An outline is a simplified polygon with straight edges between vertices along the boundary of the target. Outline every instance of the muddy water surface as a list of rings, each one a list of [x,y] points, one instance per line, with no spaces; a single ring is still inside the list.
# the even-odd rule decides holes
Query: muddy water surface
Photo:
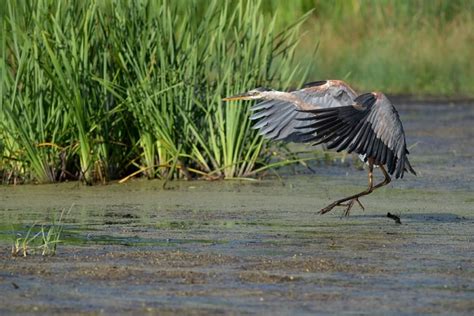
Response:
[[[133,181],[126,184],[86,187],[73,183],[55,185],[0,187],[0,313],[63,313],[112,314],[116,312],[175,314],[301,314],[354,312],[383,314],[472,314],[474,310],[474,189],[472,164],[474,157],[474,106],[408,105],[399,107],[411,149],[411,158],[420,176],[399,180],[363,199],[366,211],[355,208],[350,217],[341,219],[339,210],[321,217],[315,213],[334,199],[359,191],[365,187],[366,173],[346,163],[314,163],[315,175],[303,170],[297,175],[285,174],[282,180],[266,180],[259,182],[172,182],[165,191],[159,181]],[[15,234],[26,232],[33,223],[50,225],[62,208],[73,208],[64,221],[63,241],[54,257],[12,257],[9,253]],[[401,225],[386,217],[387,212],[400,215]]]

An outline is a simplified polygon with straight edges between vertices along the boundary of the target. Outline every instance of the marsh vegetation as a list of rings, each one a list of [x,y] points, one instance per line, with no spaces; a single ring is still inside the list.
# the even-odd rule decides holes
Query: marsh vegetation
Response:
[[[1,46],[2,53],[0,86],[2,91],[0,143],[3,157],[1,166],[4,182],[31,180],[44,183],[78,178],[87,183],[119,178],[136,171],[150,178],[175,178],[200,176],[214,178],[247,176],[270,160],[272,154],[249,125],[247,106],[222,106],[221,97],[255,86],[270,84],[286,88],[292,83],[304,81],[305,75],[292,62],[299,27],[304,17],[285,30],[277,31],[274,20],[263,19],[258,3],[243,1],[231,5],[221,1],[212,1],[204,8],[195,3],[156,1],[124,2],[77,2],[66,5],[62,1],[16,2],[10,1],[2,5],[5,10]]]
[[[362,90],[382,89],[389,93],[408,93],[459,96],[473,95],[473,5],[472,1],[374,1],[304,1],[287,3],[278,1],[188,1],[143,0],[139,1],[78,1],[66,4],[61,1],[5,1],[0,4],[0,174],[3,183],[40,183],[80,180],[88,184],[138,176],[165,179],[200,178],[213,179],[252,177],[268,169],[301,160],[301,156],[291,154],[280,144],[268,144],[252,130],[248,118],[248,106],[240,104],[223,105],[220,98],[260,86],[270,86],[278,89],[297,88],[308,79],[337,78],[346,79]]]

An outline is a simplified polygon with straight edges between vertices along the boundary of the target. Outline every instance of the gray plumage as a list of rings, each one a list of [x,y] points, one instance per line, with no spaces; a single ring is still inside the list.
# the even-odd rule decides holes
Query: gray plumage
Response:
[[[395,174],[396,178],[402,177],[407,170],[416,175],[408,160],[405,135],[398,113],[387,97],[380,92],[363,94],[356,98],[353,105],[333,108],[309,110],[303,113],[312,113],[313,116],[300,119],[305,124],[298,127],[305,131],[304,135],[311,136],[307,141],[316,141],[316,144],[327,143],[327,149],[347,150],[349,153],[354,152],[365,156],[366,161],[369,157],[374,159],[374,165],[387,165],[387,171],[391,174]]]
[[[273,140],[279,140],[295,142],[307,142],[310,137],[308,133],[311,129],[305,129],[301,127],[306,124],[300,120],[310,117],[312,115],[298,110],[309,110],[350,105],[357,95],[348,85],[341,81],[337,80],[329,80],[327,81],[319,81],[305,85],[303,89],[290,92],[283,92],[271,90],[261,90],[264,101],[256,104],[250,108],[253,112],[251,119],[257,121],[253,127],[255,129],[259,129],[259,133],[266,138]]]

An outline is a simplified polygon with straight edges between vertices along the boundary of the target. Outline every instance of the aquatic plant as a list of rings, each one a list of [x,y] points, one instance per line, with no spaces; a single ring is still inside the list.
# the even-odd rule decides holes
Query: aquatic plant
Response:
[[[239,1],[231,4],[216,0],[210,1],[202,8],[200,1],[178,2],[144,0],[133,2],[119,1],[101,2],[76,2],[66,5],[60,1],[17,2],[9,1],[1,5],[5,8],[0,51],[0,88],[2,95],[0,106],[0,140],[2,152],[2,173],[7,180],[13,174],[20,179],[51,182],[78,178],[89,184],[139,173],[164,179],[201,177],[214,178],[244,177],[273,160],[263,141],[250,127],[247,106],[224,106],[220,97],[260,85],[269,85],[286,88],[291,84],[300,85],[306,78],[302,68],[292,62],[299,28],[306,15],[282,31],[277,32],[274,18],[270,21],[262,16],[259,1]]]
[[[57,245],[62,242],[61,237],[64,227],[63,219],[71,212],[73,205],[68,210],[64,209],[61,212],[57,221],[53,219],[52,223],[49,225],[43,225],[39,226],[35,223],[31,225],[24,235],[20,233],[16,234],[13,239],[11,252],[12,256],[17,256],[21,255],[25,257],[30,254],[41,253],[42,256],[54,256],[56,253]]]

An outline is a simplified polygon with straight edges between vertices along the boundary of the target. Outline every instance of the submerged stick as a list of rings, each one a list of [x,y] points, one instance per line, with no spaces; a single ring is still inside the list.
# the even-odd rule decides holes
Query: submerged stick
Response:
[[[401,221],[399,216],[392,214],[389,212],[387,213],[387,217],[392,219],[394,220],[396,224],[401,224]]]

